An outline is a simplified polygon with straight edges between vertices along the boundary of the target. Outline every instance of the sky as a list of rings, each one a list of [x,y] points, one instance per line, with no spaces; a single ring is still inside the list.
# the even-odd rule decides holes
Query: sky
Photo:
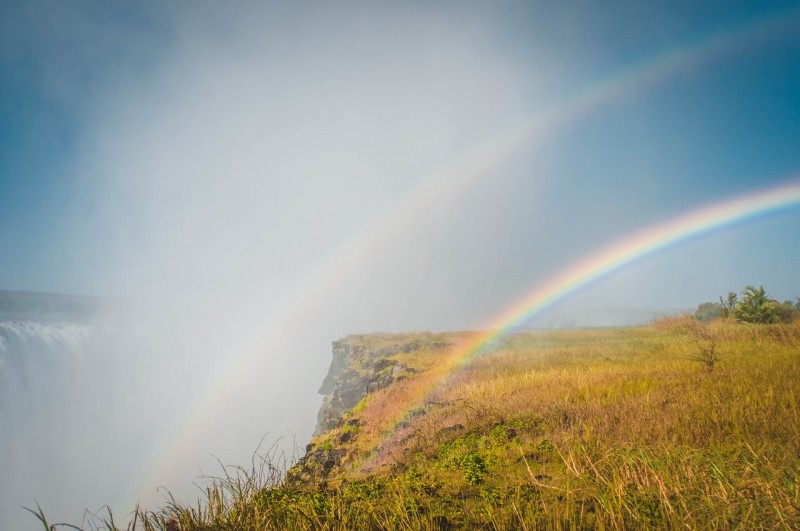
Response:
[[[0,3],[0,289],[82,294],[128,301],[135,323],[112,348],[118,361],[135,352],[140,377],[157,372],[145,403],[172,400],[169,412],[156,413],[136,468],[144,473],[118,489],[120,504],[152,493],[155,485],[190,481],[210,452],[234,461],[250,454],[263,433],[294,433],[301,448],[314,426],[318,387],[328,367],[331,341],[354,332],[479,329],[524,293],[612,242],[700,207],[800,180],[800,3],[731,1],[421,2],[193,3],[10,1]],[[794,206],[693,238],[631,263],[563,300],[553,312],[588,308],[692,308],[753,283],[780,300],[798,297],[800,207]],[[111,376],[121,388],[142,390],[138,380]],[[136,404],[116,399],[107,406],[122,413]],[[98,507],[107,500],[78,501]]]
[[[131,296],[188,281],[209,285],[235,273],[250,283],[296,285],[331,254],[353,252],[343,246],[414,190],[513,128],[614,77],[712,37],[741,30],[771,16],[787,20],[784,25],[730,44],[726,49],[601,105],[505,157],[468,186],[457,174],[421,212],[365,265],[368,289],[383,306],[402,292],[415,291],[432,310],[394,325],[388,313],[383,328],[475,326],[514,293],[605,242],[703,204],[785,181],[798,171],[798,16],[790,4],[741,2],[694,3],[583,2],[557,7],[535,2],[467,3],[278,6],[263,2],[231,6],[71,2],[5,2],[0,45],[0,187],[0,285],[6,289]],[[646,264],[670,279],[648,288],[632,277],[627,283],[642,295],[599,298],[624,306],[687,306],[750,283],[764,283],[777,297],[794,297],[798,290],[788,267],[758,267],[766,253],[780,263],[793,262],[791,213],[774,227],[768,224],[736,234],[737,244],[709,239],[690,262],[725,263],[725,273],[687,282],[685,269]],[[672,279],[686,284],[686,295],[676,295]],[[741,246],[759,245],[758,253],[736,251]]]

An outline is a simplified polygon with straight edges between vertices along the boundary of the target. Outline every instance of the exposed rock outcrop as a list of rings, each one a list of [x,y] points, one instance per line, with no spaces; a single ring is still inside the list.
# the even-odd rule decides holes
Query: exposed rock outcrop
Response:
[[[321,386],[319,393],[325,395],[319,412],[314,435],[318,435],[337,426],[347,412],[357,405],[361,399],[369,393],[385,387],[393,382],[413,374],[414,370],[391,357],[394,355],[419,349],[420,342],[407,342],[407,336],[396,336],[388,335],[350,336],[333,343],[333,357],[329,371]]]
[[[305,453],[287,474],[287,482],[295,485],[324,484],[364,449],[357,444],[362,425],[361,411],[357,406],[368,395],[414,375],[430,363],[424,359],[452,346],[453,334],[409,333],[405,334],[382,334],[352,335],[333,342],[331,365],[319,391],[324,397],[318,416],[314,439],[307,445]]]

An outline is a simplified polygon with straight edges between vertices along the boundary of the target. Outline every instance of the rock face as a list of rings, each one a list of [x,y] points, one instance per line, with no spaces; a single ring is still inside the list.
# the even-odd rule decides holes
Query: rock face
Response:
[[[325,396],[319,411],[314,436],[318,435],[339,425],[345,413],[357,405],[361,399],[369,393],[385,387],[399,379],[407,377],[415,371],[390,357],[401,352],[409,352],[420,346],[403,341],[392,341],[393,336],[389,335],[373,336],[349,336],[341,340],[333,342],[333,357],[329,371],[323,382],[319,392]]]
[[[363,398],[370,394],[416,374],[425,364],[420,364],[420,356],[430,356],[452,345],[452,338],[447,334],[424,333],[352,335],[332,343],[333,358],[328,372],[319,391],[324,397],[318,416],[313,440],[307,445],[305,455],[289,470],[286,480],[289,484],[301,486],[324,484],[359,452],[358,439],[362,421],[357,406]]]

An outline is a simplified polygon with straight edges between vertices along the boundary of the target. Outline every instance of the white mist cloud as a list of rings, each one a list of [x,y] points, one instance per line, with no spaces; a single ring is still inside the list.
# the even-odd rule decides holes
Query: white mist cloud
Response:
[[[65,232],[74,248],[83,250],[93,291],[122,296],[129,312],[99,318],[118,331],[103,344],[107,357],[81,375],[80,408],[97,422],[87,428],[86,453],[72,440],[59,453],[82,479],[108,492],[108,500],[79,495],[81,505],[108,503],[128,509],[138,496],[151,505],[161,499],[155,488],[162,484],[190,500],[199,471],[213,472],[212,452],[228,463],[245,462],[263,435],[292,437],[303,447],[313,429],[320,398],[315,394],[330,361],[330,341],[352,332],[446,327],[476,319],[476,307],[461,304],[470,294],[438,300],[427,277],[447,278],[446,286],[467,287],[468,278],[451,277],[447,261],[475,247],[469,232],[455,248],[443,244],[464,212],[462,204],[443,196],[436,211],[400,212],[410,222],[372,240],[346,270],[327,271],[324,261],[354,249],[345,244],[394,206],[397,200],[438,172],[463,159],[476,144],[510,127],[529,104],[534,79],[493,47],[498,34],[482,9],[468,8],[457,17],[431,6],[322,5],[312,10],[255,6],[234,11],[216,5],[178,14],[156,62],[107,79],[88,111],[73,171],[85,191]],[[117,433],[111,446],[97,441],[102,432]],[[64,500],[47,499],[56,508],[75,502],[66,492]],[[453,196],[461,187],[454,175]],[[127,47],[138,46],[134,35]]]

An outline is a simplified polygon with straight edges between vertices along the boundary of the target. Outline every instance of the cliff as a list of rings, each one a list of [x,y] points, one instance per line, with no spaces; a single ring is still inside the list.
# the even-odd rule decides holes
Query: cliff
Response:
[[[368,394],[384,388],[397,381],[407,378],[415,373],[416,369],[397,355],[419,351],[424,348],[442,348],[448,344],[441,337],[431,334],[372,334],[368,335],[352,335],[332,343],[332,360],[328,373],[319,390],[324,397],[318,416],[314,436],[319,435],[339,425],[345,414],[353,408]]]
[[[278,528],[392,529],[523,529],[780,528],[800,517],[796,502],[797,475],[785,472],[800,470],[800,424],[793,422],[798,406],[800,328],[795,325],[745,325],[723,321],[704,326],[690,317],[664,319],[647,327],[523,332],[506,335],[478,355],[463,358],[476,338],[471,333],[350,336],[334,343],[331,370],[322,387],[325,398],[316,436],[278,489],[259,499],[258,514],[267,514],[266,505],[282,519]],[[711,371],[701,357],[710,340],[725,361]]]
[[[414,333],[410,334],[380,334],[352,335],[333,342],[331,365],[319,391],[324,397],[319,411],[313,440],[306,446],[306,452],[289,474],[288,481],[300,484],[323,483],[340,473],[344,464],[357,460],[364,447],[364,434],[360,433],[365,421],[358,414],[369,399],[394,386],[416,381],[433,366],[441,353],[452,347],[455,334]]]

